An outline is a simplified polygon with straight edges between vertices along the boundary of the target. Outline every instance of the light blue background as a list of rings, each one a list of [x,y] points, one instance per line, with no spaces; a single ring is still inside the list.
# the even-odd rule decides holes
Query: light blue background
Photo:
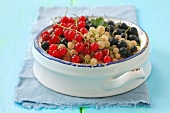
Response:
[[[110,108],[98,110],[94,109],[85,109],[83,113],[131,113],[129,112],[138,113],[169,113],[170,103],[170,97],[169,99],[170,91],[170,76],[169,72],[170,54],[170,34],[169,36],[170,28],[170,2],[167,0],[135,0],[85,0],[24,0],[1,0],[0,3],[0,113],[32,113],[36,112],[49,113],[79,113],[79,109],[73,110],[60,110],[56,109],[52,110],[42,110],[38,111],[25,109],[15,104],[13,100],[14,89],[17,84],[18,80],[18,74],[23,64],[24,56],[28,47],[28,41],[34,21],[36,20],[37,12],[40,6],[49,7],[54,6],[73,7],[90,6],[88,7],[101,6],[109,6],[126,5],[128,4],[136,6],[137,10],[138,23],[148,34],[150,38],[151,47],[152,51],[150,58],[153,66],[152,73],[148,81],[148,85],[151,97],[151,101],[152,107],[150,108]]]

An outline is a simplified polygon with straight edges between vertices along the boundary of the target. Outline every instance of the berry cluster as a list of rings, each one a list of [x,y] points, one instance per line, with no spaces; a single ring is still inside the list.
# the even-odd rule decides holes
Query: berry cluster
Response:
[[[97,23],[98,19],[97,21],[88,19],[88,17],[82,16],[76,18],[64,16],[65,17],[62,17],[58,23],[54,23],[52,27],[54,28],[50,31],[43,31],[40,35],[42,39],[41,46],[48,54],[54,57],[67,61],[75,63],[79,63],[90,64],[93,66],[97,64],[113,62],[129,57],[136,53],[139,49],[140,42],[137,29],[134,27],[129,26],[125,23],[117,22],[119,23],[114,23],[112,20],[104,21],[104,19],[100,17],[99,21],[101,22]]]

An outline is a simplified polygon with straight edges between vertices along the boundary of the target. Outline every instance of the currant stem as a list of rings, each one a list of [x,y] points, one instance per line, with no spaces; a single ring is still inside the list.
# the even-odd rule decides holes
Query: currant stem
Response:
[[[65,17],[67,15],[68,11],[68,7],[66,7]]]
[[[104,14],[108,21],[109,21],[108,16],[107,18],[106,14]]]
[[[54,25],[56,23],[54,19],[52,18],[51,19],[53,22]]]

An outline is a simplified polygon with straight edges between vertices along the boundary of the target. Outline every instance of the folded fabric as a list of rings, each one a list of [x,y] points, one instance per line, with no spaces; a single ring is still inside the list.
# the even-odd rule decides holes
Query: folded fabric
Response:
[[[122,106],[129,107],[138,105],[142,106],[146,106],[150,105],[150,97],[148,92],[147,83],[145,82],[141,85],[135,89],[130,91],[129,92],[114,96],[99,98],[81,98],[64,95],[51,90],[40,84],[36,79],[33,73],[33,69],[32,69],[34,61],[34,59],[31,50],[32,45],[35,37],[43,28],[47,26],[51,18],[58,16],[63,16],[64,13],[66,9],[61,7],[54,7],[52,8],[40,8],[38,16],[38,20],[34,26],[31,39],[30,40],[30,44],[24,62],[24,66],[23,66],[21,71],[19,74],[19,82],[15,90],[15,102],[27,108],[33,108],[37,109],[46,108],[58,108],[62,109],[67,108],[75,109],[73,108],[85,107],[102,108],[107,107]],[[136,10],[134,6],[119,6],[117,7],[101,7],[89,8],[85,7],[81,8],[69,8],[68,16],[72,14],[81,15],[89,15],[104,16],[104,14],[111,17],[115,17],[123,19],[130,21],[134,23],[137,23],[136,14]]]

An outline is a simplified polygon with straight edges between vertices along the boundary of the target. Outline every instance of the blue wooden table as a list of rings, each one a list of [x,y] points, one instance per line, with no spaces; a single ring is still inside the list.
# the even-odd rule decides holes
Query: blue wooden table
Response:
[[[0,3],[0,113],[33,113],[37,112],[48,113],[79,113],[80,109],[72,110],[67,109],[63,110],[54,109],[50,110],[51,109],[37,111],[33,109],[32,110],[28,110],[14,103],[14,89],[18,82],[18,74],[23,64],[24,56],[28,47],[28,41],[33,23],[36,20],[37,12],[40,6],[49,7],[53,6],[74,7],[89,6],[87,7],[100,6],[111,6],[124,5],[131,4],[136,6],[137,10],[138,23],[148,34],[150,38],[151,46],[152,51],[150,59],[152,63],[153,67],[151,75],[148,80],[148,84],[149,90],[151,97],[151,108],[120,108],[122,107],[115,108],[99,109],[101,110],[91,109],[84,109],[83,112],[86,113],[132,113],[170,113],[170,87],[170,76],[169,72],[170,64],[170,38],[169,34],[170,30],[170,2],[167,0],[149,0],[132,1],[124,0],[119,1],[117,0],[99,0],[95,1],[89,0],[49,0],[51,1],[43,0],[1,0]]]

